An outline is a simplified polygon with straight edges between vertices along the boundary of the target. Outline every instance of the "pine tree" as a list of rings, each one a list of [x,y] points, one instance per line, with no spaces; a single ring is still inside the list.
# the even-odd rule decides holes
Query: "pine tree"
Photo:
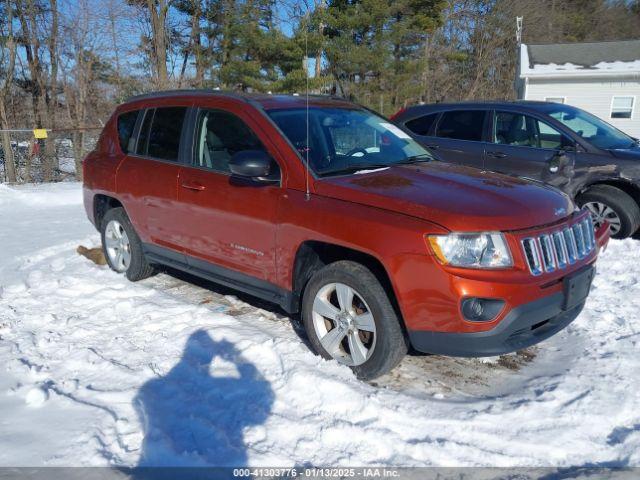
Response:
[[[428,37],[441,23],[441,12],[445,2],[438,0],[337,0],[329,2],[323,13],[325,23],[326,45],[325,49],[330,70],[339,93],[384,112],[394,111],[409,98],[416,98],[423,87],[422,71],[425,67],[423,51],[424,44]]]

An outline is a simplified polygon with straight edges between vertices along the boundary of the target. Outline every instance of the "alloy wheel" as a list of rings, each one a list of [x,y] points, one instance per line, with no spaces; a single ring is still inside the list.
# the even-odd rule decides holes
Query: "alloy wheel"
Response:
[[[610,229],[611,235],[617,234],[621,228],[621,220],[617,213],[609,206],[600,202],[589,202],[584,205],[592,214],[595,227],[598,228],[606,221],[610,224]]]
[[[131,261],[131,245],[127,234],[122,224],[116,220],[110,220],[105,229],[105,241],[106,251],[111,264],[116,271],[120,272],[124,272],[129,268]]]
[[[340,283],[329,283],[321,288],[315,296],[312,311],[312,317],[315,333],[324,349],[336,360],[348,366],[357,366],[366,362],[374,352],[376,341],[376,327],[372,312],[360,294],[350,286]]]

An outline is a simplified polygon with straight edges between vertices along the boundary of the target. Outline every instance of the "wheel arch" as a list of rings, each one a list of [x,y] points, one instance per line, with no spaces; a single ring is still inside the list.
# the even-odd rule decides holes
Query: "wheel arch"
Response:
[[[576,198],[590,189],[595,186],[605,185],[617,188],[630,196],[640,208],[640,186],[630,181],[622,179],[602,179],[600,180],[594,181],[583,186],[577,193]]]
[[[94,223],[96,228],[100,229],[101,223],[104,216],[111,209],[120,207],[124,209],[123,204],[115,197],[103,194],[95,194],[93,202],[93,207]]]
[[[297,300],[297,311],[300,311],[300,306],[303,294],[307,284],[315,272],[327,265],[342,260],[348,260],[361,264],[370,270],[388,294],[393,307],[401,321],[401,326],[406,334],[406,328],[393,283],[383,263],[376,257],[368,253],[340,245],[317,240],[307,240],[300,244],[296,252],[292,274],[292,286],[294,295]]]

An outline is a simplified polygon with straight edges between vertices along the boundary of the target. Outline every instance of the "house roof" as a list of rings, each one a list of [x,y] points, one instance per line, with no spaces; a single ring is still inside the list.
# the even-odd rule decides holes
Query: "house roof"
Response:
[[[576,76],[627,75],[640,73],[640,40],[580,43],[521,45],[520,58],[520,71],[521,77],[529,77],[540,76],[544,77],[561,76]]]

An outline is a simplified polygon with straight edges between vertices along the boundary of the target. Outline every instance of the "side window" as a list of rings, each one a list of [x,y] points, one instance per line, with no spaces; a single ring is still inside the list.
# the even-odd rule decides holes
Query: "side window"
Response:
[[[436,113],[434,114],[426,115],[416,118],[405,123],[406,127],[415,134],[424,136],[428,135],[433,125],[437,118],[438,114]]]
[[[598,128],[596,124],[589,122],[584,118],[569,114],[560,111],[550,114],[550,116],[561,122],[583,138],[588,139],[596,137],[598,133]]]
[[[493,142],[499,144],[536,148],[555,149],[560,149],[573,143],[563,134],[544,122],[529,116],[513,112],[496,112],[494,117]]]
[[[515,146],[538,147],[538,143],[535,130],[534,119],[530,117],[516,113],[506,112],[496,112],[494,119],[494,143]]]
[[[229,164],[230,159],[235,153],[246,150],[266,150],[253,131],[238,117],[227,112],[215,110],[206,110],[199,113],[197,135],[197,146],[195,162],[197,166],[206,168],[225,173],[230,173]]]
[[[173,161],[177,161],[178,157],[181,133],[187,109],[186,107],[166,107],[164,108],[157,108],[156,107],[148,137],[147,155],[151,157],[161,159]]]
[[[474,141],[481,141],[483,136],[483,129],[486,111],[478,110],[470,110],[466,111],[452,111],[444,113],[438,125],[436,135],[438,137]]]
[[[139,110],[124,113],[118,116],[117,121],[117,127],[120,147],[123,153],[128,153],[130,149],[129,143],[131,139],[137,119]]]
[[[544,122],[535,119],[539,136],[539,143],[541,148],[552,149],[561,149],[571,143],[563,134]]]

